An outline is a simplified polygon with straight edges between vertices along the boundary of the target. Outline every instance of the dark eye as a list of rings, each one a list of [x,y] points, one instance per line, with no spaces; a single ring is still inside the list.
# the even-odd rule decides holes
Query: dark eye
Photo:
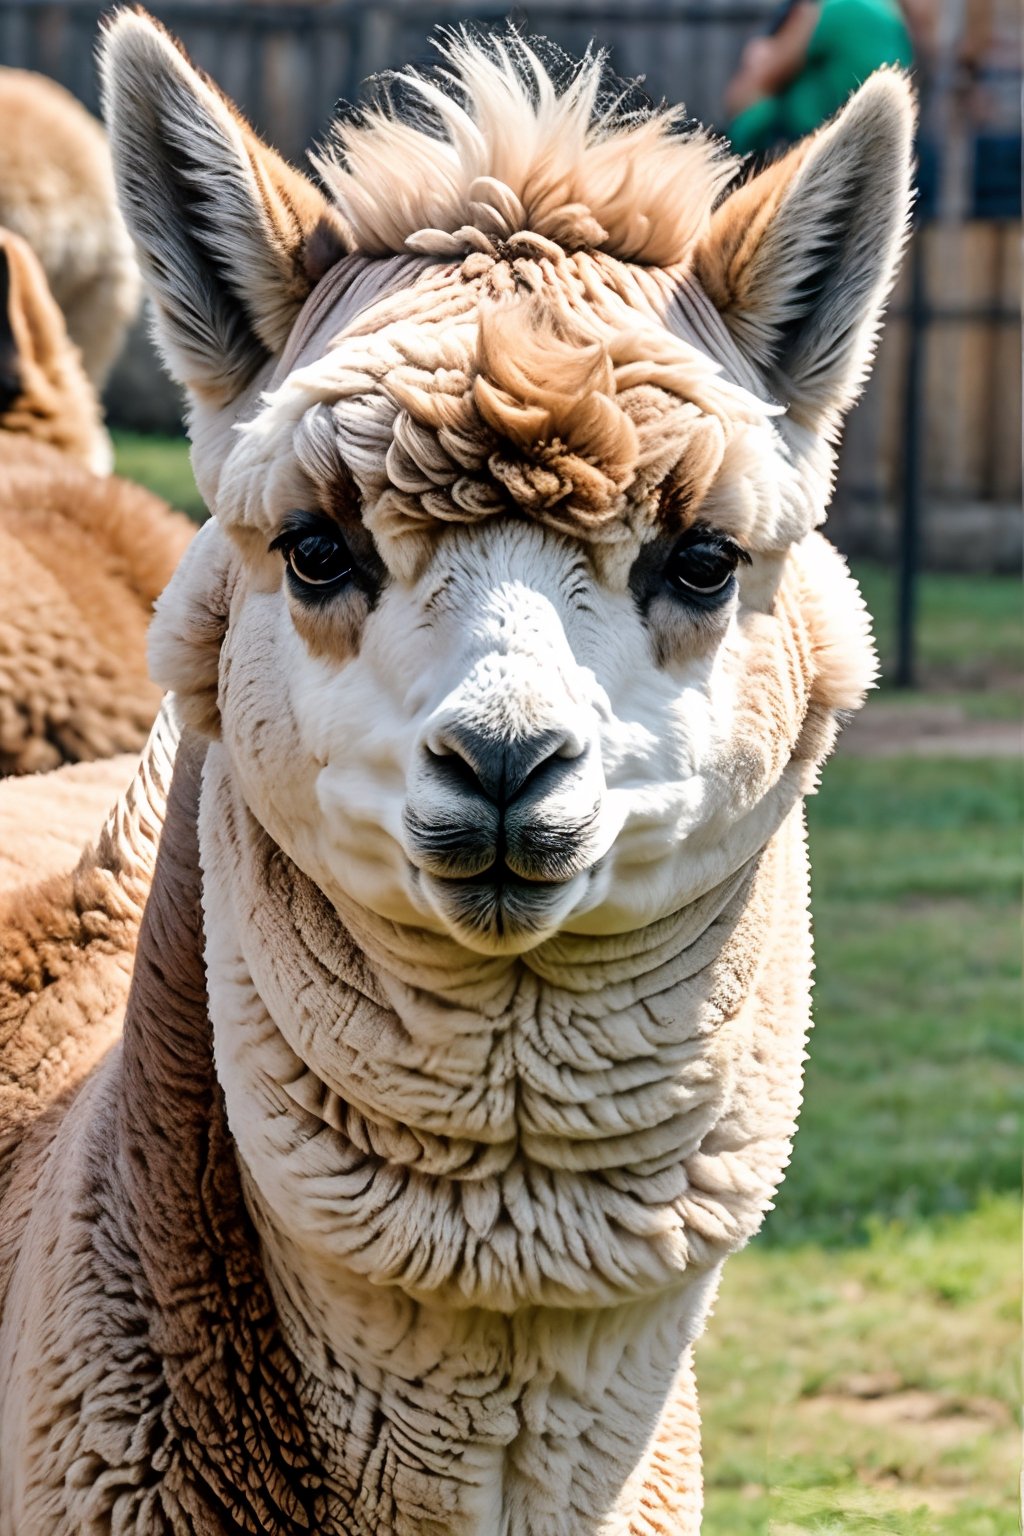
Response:
[[[351,575],[352,563],[347,547],[341,538],[322,534],[310,534],[289,548],[286,556],[289,566],[299,580],[311,586],[325,586],[337,584]]]
[[[281,550],[289,569],[289,575],[305,588],[328,589],[345,584],[352,576],[354,562],[342,534],[329,524],[305,525],[287,527],[270,547]]]
[[[732,541],[724,536],[709,532],[705,534],[699,532],[686,537],[678,543],[670,556],[665,569],[665,577],[671,588],[683,597],[711,600],[724,597],[731,591],[734,574],[740,559],[749,561],[749,556]]]

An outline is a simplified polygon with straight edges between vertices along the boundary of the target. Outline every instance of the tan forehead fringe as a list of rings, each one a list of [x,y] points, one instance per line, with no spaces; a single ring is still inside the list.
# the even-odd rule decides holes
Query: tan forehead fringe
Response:
[[[732,175],[737,163],[702,131],[685,128],[681,108],[624,109],[622,98],[603,103],[604,56],[590,53],[563,81],[555,81],[534,49],[515,34],[478,37],[461,30],[440,43],[441,67],[431,76],[410,68],[395,76],[380,100],[335,127],[329,149],[315,162],[345,220],[355,249],[374,256],[411,250],[431,256],[457,256],[475,250],[494,251],[495,245],[526,229],[568,250],[597,249],[623,260],[668,267],[684,260],[704,231],[717,194]]]

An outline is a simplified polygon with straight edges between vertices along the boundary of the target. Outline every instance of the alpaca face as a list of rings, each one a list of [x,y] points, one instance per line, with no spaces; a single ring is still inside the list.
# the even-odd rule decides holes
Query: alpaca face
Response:
[[[184,567],[156,625],[153,666],[195,724],[221,733],[247,804],[268,832],[329,896],[488,954],[526,951],[557,932],[626,933],[693,900],[758,850],[830,745],[833,710],[857,702],[873,670],[870,649],[847,576],[817,548],[838,421],[862,381],[905,224],[910,112],[905,84],[892,75],[869,84],[836,123],[721,201],[735,166],[701,135],[678,133],[674,114],[601,112],[599,64],[591,60],[560,90],[522,42],[452,43],[447,77],[405,82],[420,104],[406,119],[391,97],[338,129],[339,156],[319,163],[329,199],[271,152],[149,20],[122,14],[106,49],[108,107],[122,202],[156,301],[167,360],[189,388],[195,474],[219,523]]]
[[[476,290],[478,307],[433,335],[434,370],[417,367],[385,301],[330,346],[265,396],[218,474],[217,515],[238,540],[237,581],[220,667],[222,731],[250,804],[271,835],[324,891],[398,923],[444,932],[480,953],[520,953],[558,932],[624,933],[671,912],[712,885],[740,848],[758,846],[768,794],[790,760],[807,708],[814,672],[797,605],[777,601],[788,546],[810,521],[806,495],[762,402],[720,378],[702,355],[639,308],[628,327],[593,320],[568,357],[564,338],[583,323],[560,291],[557,318],[522,303],[501,310],[500,348],[494,339],[493,266],[482,285],[457,268],[446,286],[427,274],[432,310],[445,312]],[[556,458],[545,418],[562,413]],[[541,429],[521,425],[542,398]],[[657,383],[671,359],[675,389]]]
[[[414,581],[377,571],[373,583],[354,571],[328,595],[305,596],[284,560],[275,589],[245,579],[224,644],[223,733],[254,813],[297,863],[329,894],[347,897],[394,921],[447,930],[470,948],[496,953],[528,949],[555,931],[619,932],[641,926],[711,884],[723,839],[763,791],[772,767],[788,760],[792,729],[806,685],[799,673],[773,678],[781,707],[774,718],[738,708],[747,650],[732,557],[709,539],[691,546],[718,591],[711,600],[681,591],[670,574],[685,563],[669,549],[642,545],[628,573],[609,581],[570,540],[525,524],[497,522],[481,531],[451,530]],[[345,655],[311,649],[303,630],[311,600],[321,626],[337,625]]]

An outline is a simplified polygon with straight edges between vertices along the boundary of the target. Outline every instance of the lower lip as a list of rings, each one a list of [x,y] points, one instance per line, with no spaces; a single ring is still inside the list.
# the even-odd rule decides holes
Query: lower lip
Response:
[[[548,881],[522,876],[505,867],[497,871],[493,866],[487,870],[468,877],[437,877],[437,884],[450,889],[469,888],[493,889],[499,893],[508,888],[520,893],[533,893],[540,894],[556,890],[569,883],[568,881]]]

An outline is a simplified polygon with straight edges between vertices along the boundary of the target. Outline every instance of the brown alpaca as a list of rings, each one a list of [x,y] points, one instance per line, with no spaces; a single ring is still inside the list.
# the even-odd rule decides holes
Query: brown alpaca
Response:
[[[70,762],[140,749],[159,706],[160,689],[148,679],[145,654],[146,632],[153,603],[172,573],[193,531],[186,518],[144,489],[119,478],[94,476],[54,449],[12,438],[0,451],[0,775],[36,772]]]
[[[81,350],[85,369],[96,388],[101,388],[119,352],[139,301],[139,279],[127,235],[117,208],[107,139],[101,126],[63,87],[42,75],[0,67],[0,223],[25,238],[40,259],[54,297],[64,313],[72,340]]]
[[[136,753],[124,753],[108,759],[67,764],[46,774],[31,774],[5,779],[0,790],[0,894],[26,893],[55,874],[66,874],[76,867],[86,843],[94,843],[115,800],[130,783],[139,763]]]
[[[141,765],[134,753],[99,762],[67,765],[47,774],[7,780],[0,785],[0,1036],[5,1044],[0,1076],[0,1113],[6,1134],[0,1138],[0,1190],[5,1187],[17,1136],[44,1109],[72,1089],[120,1030],[142,910],[150,883],[177,732],[167,711],[158,720]]]
[[[87,468],[102,474],[112,468],[112,452],[95,389],[84,370],[80,353],[69,339],[64,318],[48,287],[44,271],[28,244],[10,231],[0,227],[0,434],[0,462],[6,462],[12,450],[21,447],[7,440],[6,434],[57,448]]]

